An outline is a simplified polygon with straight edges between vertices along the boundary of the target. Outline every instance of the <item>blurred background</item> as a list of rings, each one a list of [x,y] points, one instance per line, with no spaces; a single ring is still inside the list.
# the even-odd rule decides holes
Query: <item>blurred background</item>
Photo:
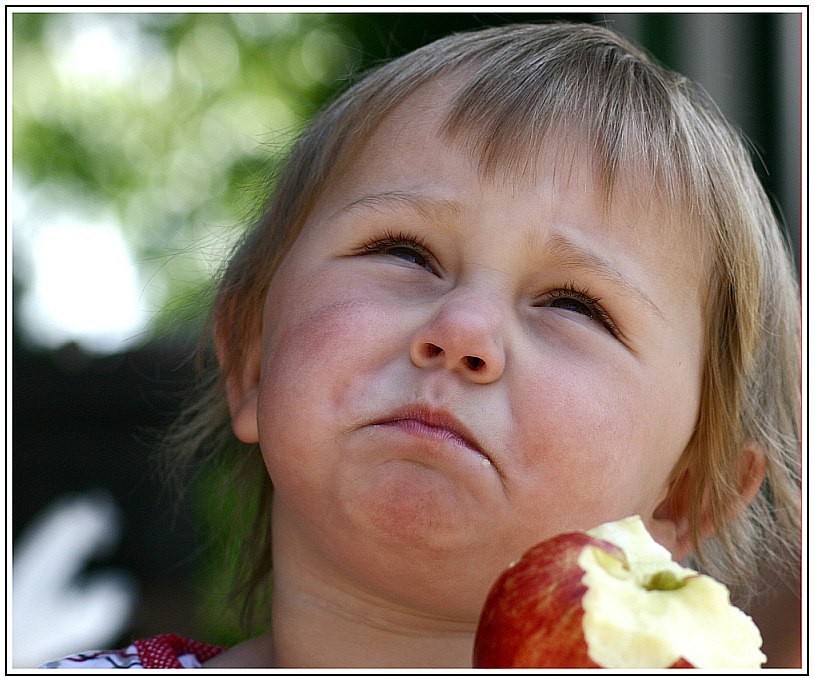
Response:
[[[206,475],[175,513],[172,494],[161,485],[154,461],[158,436],[172,419],[192,375],[191,357],[206,313],[205,301],[212,275],[267,193],[266,178],[271,162],[285,151],[311,115],[354,73],[453,31],[518,21],[579,20],[604,24],[632,38],[664,63],[701,83],[754,143],[758,171],[789,234],[799,269],[801,210],[801,56],[803,27],[800,13],[561,14],[372,13],[348,14],[98,12],[54,13],[12,11],[10,36],[12,313],[11,492],[13,559],[13,665],[31,666],[78,650],[129,643],[132,639],[171,631],[214,643],[231,644],[238,639],[236,620],[225,607],[218,537],[225,530],[202,501],[210,491]]]

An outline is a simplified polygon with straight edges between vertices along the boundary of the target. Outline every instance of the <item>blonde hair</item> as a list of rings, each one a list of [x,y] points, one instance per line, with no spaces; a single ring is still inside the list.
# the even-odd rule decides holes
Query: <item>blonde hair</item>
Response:
[[[575,24],[508,26],[449,36],[372,71],[352,86],[317,116],[289,154],[263,217],[238,245],[221,278],[211,320],[214,338],[227,350],[220,368],[210,366],[205,389],[185,413],[169,441],[181,462],[207,447],[211,454],[228,452],[230,467],[247,473],[245,483],[259,484],[257,515],[244,547],[249,573],[242,575],[242,594],[247,597],[268,580],[271,565],[269,523],[271,488],[257,446],[243,447],[231,434],[222,377],[236,374],[262,331],[261,314],[270,279],[326,187],[345,168],[379,121],[421,86],[451,73],[459,79],[445,131],[477,154],[485,175],[504,169],[521,178],[548,141],[564,135],[574,144],[587,143],[610,199],[622,177],[645,178],[661,204],[682,217],[707,248],[705,357],[700,416],[692,441],[673,474],[675,485],[690,472],[690,518],[697,554],[706,570],[731,585],[749,584],[755,574],[755,559],[769,543],[796,551],[800,524],[800,415],[799,312],[796,279],[782,234],[752,165],[746,144],[718,111],[689,81],[656,65],[645,54],[603,27]],[[767,455],[767,475],[757,499],[743,512],[733,513],[739,502],[740,453],[744,443],[756,443]],[[702,508],[707,505],[714,523],[716,535],[702,547],[698,539]]]

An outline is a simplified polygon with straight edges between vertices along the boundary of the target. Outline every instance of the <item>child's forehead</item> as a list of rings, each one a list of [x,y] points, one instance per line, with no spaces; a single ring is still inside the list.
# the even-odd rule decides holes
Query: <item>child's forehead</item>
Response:
[[[480,141],[485,132],[474,125],[451,132],[449,125],[451,111],[463,79],[458,73],[428,82],[385,114],[366,138],[351,148],[343,175],[337,178],[328,192],[362,197],[366,193],[392,193],[414,188],[420,193],[423,184],[440,175],[452,185],[467,172],[477,172],[483,184],[497,186],[509,192],[536,190],[553,191],[572,204],[573,211],[602,216],[606,224],[622,225],[619,216],[625,216],[625,225],[632,231],[647,224],[651,238],[658,238],[671,248],[687,242],[691,220],[682,215],[682,208],[665,200],[656,183],[639,168],[619,166],[612,178],[604,172],[586,134],[581,133],[576,125],[567,130],[553,131],[535,144],[519,131],[516,144],[506,146],[491,166],[484,163]],[[454,149],[456,154],[440,154],[441,149]]]

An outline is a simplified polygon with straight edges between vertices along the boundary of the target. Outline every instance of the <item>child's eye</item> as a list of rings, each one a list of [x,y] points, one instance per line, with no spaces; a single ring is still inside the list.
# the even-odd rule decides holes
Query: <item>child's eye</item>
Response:
[[[599,323],[610,331],[614,336],[618,336],[618,330],[614,322],[600,304],[600,299],[591,295],[589,291],[582,289],[578,289],[571,285],[548,292],[538,302],[538,306],[562,309],[583,315]]]
[[[422,239],[401,233],[396,234],[388,234],[383,237],[374,239],[362,246],[357,252],[361,254],[376,254],[387,255],[413,264],[425,269],[432,271],[432,255],[426,247]]]

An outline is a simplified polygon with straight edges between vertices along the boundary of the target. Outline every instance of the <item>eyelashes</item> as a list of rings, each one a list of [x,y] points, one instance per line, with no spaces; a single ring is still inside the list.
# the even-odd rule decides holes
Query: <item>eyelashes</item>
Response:
[[[560,287],[549,290],[535,301],[535,307],[549,307],[569,311],[586,317],[601,325],[615,337],[620,338],[621,334],[615,322],[602,305],[600,297],[593,295],[587,287],[580,287],[571,281]],[[387,232],[382,236],[373,238],[355,250],[354,255],[387,255],[425,269],[433,273],[437,273],[436,261],[425,240],[418,236],[403,232]]]
[[[595,321],[605,327],[617,339],[620,335],[619,329],[611,317],[600,303],[600,298],[594,295],[585,287],[579,288],[571,282],[564,286],[545,293],[540,299],[539,307],[549,307],[567,310],[583,315]]]
[[[384,236],[372,239],[357,249],[356,254],[361,255],[380,254],[389,255],[424,268],[433,271],[433,257],[424,240],[419,237],[401,232],[396,233],[386,232]]]

